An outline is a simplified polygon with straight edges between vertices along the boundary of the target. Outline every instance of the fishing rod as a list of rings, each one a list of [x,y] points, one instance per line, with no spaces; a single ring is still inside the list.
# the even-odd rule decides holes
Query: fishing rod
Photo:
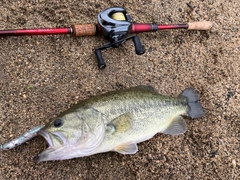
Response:
[[[140,23],[133,23],[131,16],[127,13],[125,9],[121,7],[111,7],[99,13],[97,18],[98,22],[97,24],[90,24],[72,25],[71,27],[55,28],[47,28],[25,29],[0,30],[0,37],[5,36],[21,36],[44,35],[49,35],[70,34],[76,37],[83,36],[90,36],[103,35],[109,42],[100,47],[95,48],[95,53],[97,58],[98,66],[101,69],[106,67],[101,51],[108,48],[118,48],[122,44],[128,40],[132,39],[135,47],[135,51],[137,55],[141,55],[145,53],[145,49],[141,42],[139,37],[136,35],[137,33],[150,32],[161,30],[179,29],[196,30],[207,30],[212,27],[212,23],[208,21],[196,22],[191,22],[184,24],[162,24]]]

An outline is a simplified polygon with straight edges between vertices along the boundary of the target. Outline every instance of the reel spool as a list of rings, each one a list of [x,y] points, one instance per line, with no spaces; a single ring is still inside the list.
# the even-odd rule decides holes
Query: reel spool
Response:
[[[109,48],[117,48],[122,44],[127,41],[127,40],[132,39],[134,43],[135,49],[137,55],[141,55],[145,53],[145,50],[140,41],[139,37],[135,35],[127,36],[130,34],[132,27],[132,20],[131,15],[127,14],[126,10],[120,7],[114,7],[105,10],[102,12],[98,14],[98,25],[101,30],[103,35],[109,42],[101,47],[99,47],[95,49],[95,53],[97,58],[99,68],[105,68],[106,64],[102,56],[101,50],[103,50]]]
[[[111,17],[112,19],[121,21],[125,21],[126,19],[123,13],[119,12],[117,12],[111,15]]]

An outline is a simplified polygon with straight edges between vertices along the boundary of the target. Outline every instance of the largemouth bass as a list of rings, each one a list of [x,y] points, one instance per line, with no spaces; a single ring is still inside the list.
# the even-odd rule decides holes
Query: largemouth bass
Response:
[[[39,131],[38,134],[44,137],[48,143],[49,147],[34,158],[36,162],[55,160],[61,160],[74,158],[92,155],[98,153],[113,151],[123,154],[135,154],[138,150],[137,143],[145,141],[153,137],[156,133],[160,132],[165,134],[176,135],[182,134],[188,129],[185,121],[181,115],[186,115],[192,118],[199,118],[205,115],[203,108],[199,103],[199,97],[196,91],[192,88],[187,88],[176,98],[161,95],[153,88],[149,86],[138,86],[126,90],[110,92],[84,100],[80,102],[54,119]]]

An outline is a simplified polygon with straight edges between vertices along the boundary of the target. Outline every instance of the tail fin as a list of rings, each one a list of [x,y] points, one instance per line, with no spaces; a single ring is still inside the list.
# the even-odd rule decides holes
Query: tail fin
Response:
[[[192,88],[188,88],[184,90],[181,94],[181,96],[185,97],[187,100],[188,105],[189,109],[187,113],[187,115],[191,117],[192,118],[200,118],[204,116],[205,116],[205,114],[204,110],[202,106],[199,102],[199,96],[196,90]]]

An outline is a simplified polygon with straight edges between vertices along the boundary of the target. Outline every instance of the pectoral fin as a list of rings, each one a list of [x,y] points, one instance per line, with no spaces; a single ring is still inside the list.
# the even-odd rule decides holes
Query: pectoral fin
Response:
[[[107,125],[107,129],[111,131],[113,133],[117,133],[124,132],[130,129],[131,125],[131,123],[132,115],[129,113],[125,113],[114,119]]]
[[[138,147],[136,143],[131,143],[127,144],[123,144],[118,146],[113,150],[115,151],[122,154],[134,154],[138,151]]]
[[[177,135],[185,133],[187,129],[187,126],[185,121],[182,116],[178,116],[174,118],[169,126],[163,131],[162,132],[162,133],[172,135]]]

